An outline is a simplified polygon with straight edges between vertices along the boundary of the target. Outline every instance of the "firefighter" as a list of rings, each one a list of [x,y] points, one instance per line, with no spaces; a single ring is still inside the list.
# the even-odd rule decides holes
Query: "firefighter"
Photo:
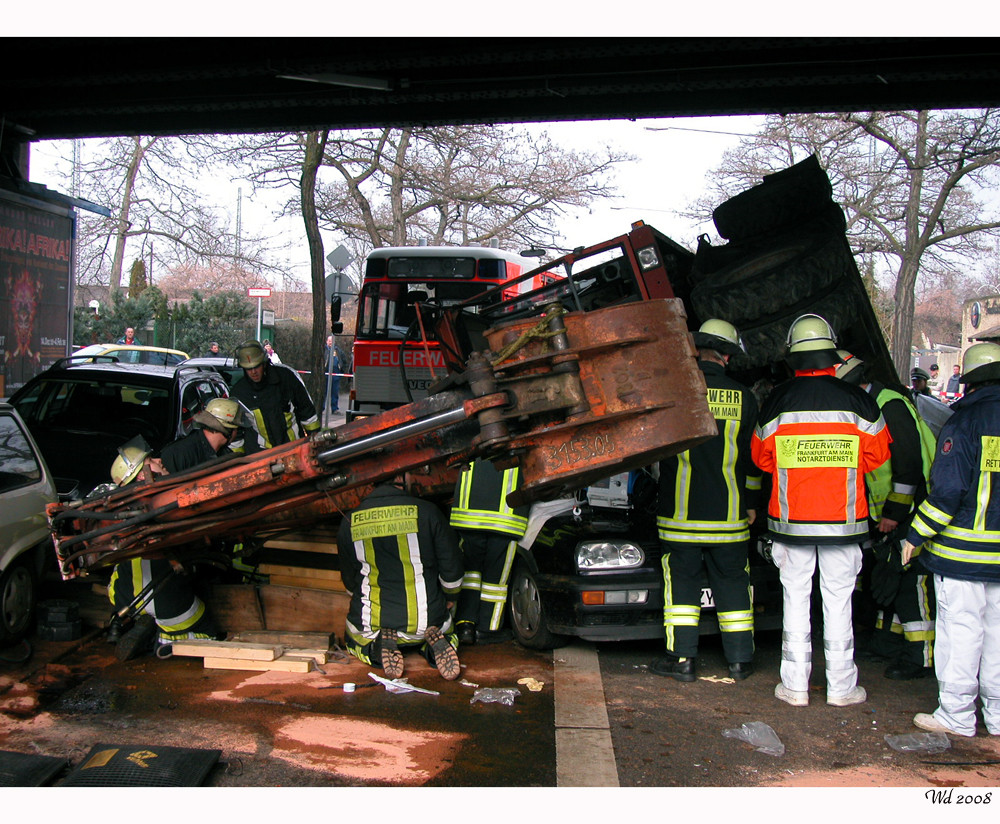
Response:
[[[229,398],[215,398],[193,416],[195,427],[191,433],[170,443],[161,450],[160,459],[165,472],[176,473],[216,458],[233,454],[229,445],[240,428],[253,426],[247,419],[246,409],[236,400]]]
[[[429,502],[405,494],[402,476],[393,481],[378,485],[340,525],[337,539],[339,564],[345,588],[351,593],[345,636],[346,649],[367,665],[381,666],[388,678],[397,679],[404,673],[403,648],[418,647],[446,680],[454,680],[462,672],[456,650],[458,645],[450,610],[461,586],[464,567],[458,537],[438,508]]]
[[[230,449],[239,454],[248,454],[292,441],[319,430],[320,424],[315,406],[301,378],[296,371],[285,365],[271,363],[261,343],[250,339],[236,350],[237,363],[244,371],[244,376],[235,382],[230,393],[231,397],[241,402],[254,417],[259,437],[249,429],[243,428],[241,436],[233,441]]]
[[[889,433],[877,404],[867,393],[834,377],[840,359],[836,351],[836,337],[830,325],[820,315],[806,314],[795,320],[788,331],[786,360],[796,376],[775,388],[763,405],[752,440],[752,456],[758,467],[771,475],[772,487],[768,510],[768,531],[773,541],[772,552],[783,589],[783,625],[780,682],[775,689],[775,697],[794,706],[808,705],[812,654],[810,609],[813,573],[819,565],[828,705],[845,706],[865,702],[868,693],[858,683],[858,670],[855,662],[851,598],[862,561],[861,544],[868,536],[868,508],[863,477],[889,459]]]
[[[965,350],[961,378],[967,394],[953,405],[954,413],[942,430],[931,471],[928,497],[919,506],[901,551],[904,564],[917,554],[933,575],[937,596],[935,667],[938,684],[938,707],[932,714],[918,713],[912,721],[920,729],[972,737],[976,734],[976,698],[981,698],[983,720],[990,735],[1000,735],[1000,497],[991,488],[1000,471],[1000,345],[980,342]]]
[[[871,652],[890,661],[883,675],[892,680],[909,680],[929,676],[933,671],[934,613],[933,582],[918,559],[904,569],[900,558],[900,543],[907,533],[915,508],[926,498],[928,477],[936,446],[935,436],[918,414],[911,399],[871,379],[862,360],[842,349],[839,353],[844,362],[837,367],[836,377],[858,386],[873,397],[881,410],[892,440],[889,460],[866,476],[868,496],[871,539],[865,544],[874,547],[870,592],[878,606]]]
[[[178,562],[161,558],[151,559],[136,558],[116,564],[110,580],[108,594],[117,613],[131,606],[140,613],[132,627],[118,638],[117,632],[109,633],[109,640],[116,641],[116,657],[124,662],[151,650],[156,643],[158,657],[165,657],[173,641],[181,639],[217,639],[223,637],[203,602],[195,593],[188,578]],[[118,488],[134,482],[150,482],[153,478],[149,447],[127,446],[122,448],[111,469],[112,484]]]
[[[499,471],[490,460],[478,459],[463,470],[455,489],[454,502],[450,515],[450,524],[458,531],[464,558],[465,571],[456,611],[456,628],[460,644],[488,644],[511,640],[511,631],[502,627],[508,592],[508,584],[519,538],[525,534],[529,506],[511,507],[506,502],[507,496],[520,487],[520,470],[516,467]]]
[[[753,673],[753,618],[750,589],[748,552],[750,538],[749,527],[755,517],[762,476],[750,459],[750,441],[758,410],[752,391],[724,374],[731,357],[745,351],[736,328],[725,320],[707,320],[693,336],[700,368],[708,388],[708,403],[717,424],[718,436],[660,463],[660,473],[657,518],[658,533],[663,549],[665,656],[649,665],[652,673],[685,681],[694,681],[699,634],[703,566],[714,597],[724,650],[732,678],[741,681]]]

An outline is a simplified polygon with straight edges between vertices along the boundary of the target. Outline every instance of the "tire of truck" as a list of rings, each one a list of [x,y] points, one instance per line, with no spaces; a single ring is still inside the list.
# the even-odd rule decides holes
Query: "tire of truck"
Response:
[[[860,316],[858,297],[853,291],[840,292],[835,289],[831,293],[781,311],[776,308],[774,313],[761,324],[738,327],[748,353],[733,357],[731,363],[733,370],[761,367],[784,360],[788,330],[793,321],[802,314],[815,313],[827,320],[838,336],[838,345],[844,346],[845,331],[856,323]]]
[[[795,226],[830,207],[833,187],[814,155],[804,161],[765,178],[763,182],[731,198],[718,206],[713,212],[713,220],[719,235],[733,241],[741,241]]]
[[[691,290],[691,304],[698,318],[720,318],[728,321],[740,329],[784,308],[797,305],[845,277],[855,265],[843,236],[826,235],[799,238],[702,277]]]
[[[0,647],[8,646],[18,642],[27,635],[34,622],[38,590],[37,578],[31,562],[34,556],[33,552],[26,552],[13,561],[0,576]]]
[[[524,562],[518,562],[515,567],[509,587],[509,619],[516,641],[526,648],[538,650],[550,650],[567,644],[570,639],[565,636],[553,633],[549,630],[545,607],[535,577]]]

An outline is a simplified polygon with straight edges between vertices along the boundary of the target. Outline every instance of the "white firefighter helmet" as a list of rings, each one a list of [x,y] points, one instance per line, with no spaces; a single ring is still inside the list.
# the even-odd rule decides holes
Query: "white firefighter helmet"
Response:
[[[734,355],[746,353],[746,349],[736,327],[727,321],[719,319],[710,319],[705,321],[693,335],[695,346],[700,349],[712,349],[723,354]]]
[[[821,369],[837,365],[841,360],[836,348],[836,336],[830,324],[821,316],[814,314],[807,314],[799,317],[791,324],[786,341],[788,352],[786,359],[793,369]]]
[[[261,343],[256,340],[250,340],[245,342],[237,348],[236,352],[237,362],[240,367],[246,369],[256,368],[267,361],[267,355]]]
[[[841,363],[836,367],[835,377],[855,385],[859,385],[862,379],[864,362],[860,358],[845,350],[837,350],[837,355],[841,358]]]
[[[228,398],[215,398],[206,405],[205,410],[217,420],[227,430],[237,429],[240,425],[241,415],[240,403],[234,399]]]
[[[970,346],[963,355],[961,382],[965,384],[973,384],[991,380],[1000,379],[1000,345],[989,342],[982,342]]]
[[[151,450],[139,446],[125,445],[119,449],[119,455],[112,464],[111,471],[112,481],[120,487],[133,481],[142,469],[145,461],[151,454]]]

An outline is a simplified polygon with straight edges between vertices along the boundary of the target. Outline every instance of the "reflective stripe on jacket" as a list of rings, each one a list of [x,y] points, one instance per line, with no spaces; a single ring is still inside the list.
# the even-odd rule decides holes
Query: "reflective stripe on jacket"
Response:
[[[506,502],[507,496],[520,487],[520,473],[518,467],[499,471],[489,460],[477,459],[461,473],[455,492],[455,498],[450,515],[450,524],[457,529],[468,530],[483,530],[519,538],[524,535],[527,527],[529,506],[511,507]]]
[[[261,384],[254,384],[245,376],[236,381],[230,392],[231,397],[242,402],[254,416],[263,442],[256,444],[233,440],[230,449],[238,454],[254,452],[293,441],[320,428],[319,418],[314,404],[301,378],[296,371],[285,365],[268,364]]]
[[[868,534],[868,511],[864,475],[889,459],[890,435],[877,404],[867,393],[828,374],[798,376],[775,388],[764,405],[752,439],[752,456],[758,467],[772,475],[772,490],[768,510],[768,529],[775,538],[790,544],[844,544],[865,539]]]
[[[917,508],[907,539],[920,548],[920,558],[927,569],[942,576],[968,580],[1000,582],[1000,435],[1000,385],[979,387],[953,406],[955,413],[942,428],[930,476],[930,488],[927,499]]]
[[[657,514],[659,539],[685,543],[731,543],[750,539],[746,508],[756,508],[762,475],[750,458],[750,442],[757,416],[757,403],[750,389],[726,376],[723,365],[699,360],[699,367],[705,375],[709,406],[717,422],[718,436],[661,462]]]

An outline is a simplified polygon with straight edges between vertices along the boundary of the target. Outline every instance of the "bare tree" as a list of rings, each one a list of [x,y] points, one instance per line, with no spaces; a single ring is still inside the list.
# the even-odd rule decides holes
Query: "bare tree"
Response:
[[[112,293],[120,289],[126,260],[144,259],[155,242],[156,258],[165,266],[188,262],[206,263],[212,260],[236,261],[239,247],[242,265],[268,269],[266,242],[257,237],[244,238],[242,244],[216,212],[205,205],[205,196],[198,191],[197,183],[202,161],[196,154],[201,138],[150,136],[133,136],[86,142],[84,159],[77,170],[81,184],[79,196],[110,208],[111,218],[82,213],[78,226],[78,282],[91,284],[106,283]],[[71,155],[68,145],[61,154]]]
[[[712,175],[712,192],[684,213],[704,221],[710,214],[710,207],[768,174],[815,153],[831,176],[835,198],[847,212],[848,233],[855,251],[865,260],[871,259],[892,274],[893,308],[890,337],[892,358],[901,375],[909,370],[917,275],[954,271],[959,261],[974,262],[983,254],[985,244],[1000,225],[1000,216],[976,197],[997,181],[997,166],[1000,161],[1000,112],[991,109],[971,111],[876,112],[769,117],[762,133],[725,154],[720,168]]]

